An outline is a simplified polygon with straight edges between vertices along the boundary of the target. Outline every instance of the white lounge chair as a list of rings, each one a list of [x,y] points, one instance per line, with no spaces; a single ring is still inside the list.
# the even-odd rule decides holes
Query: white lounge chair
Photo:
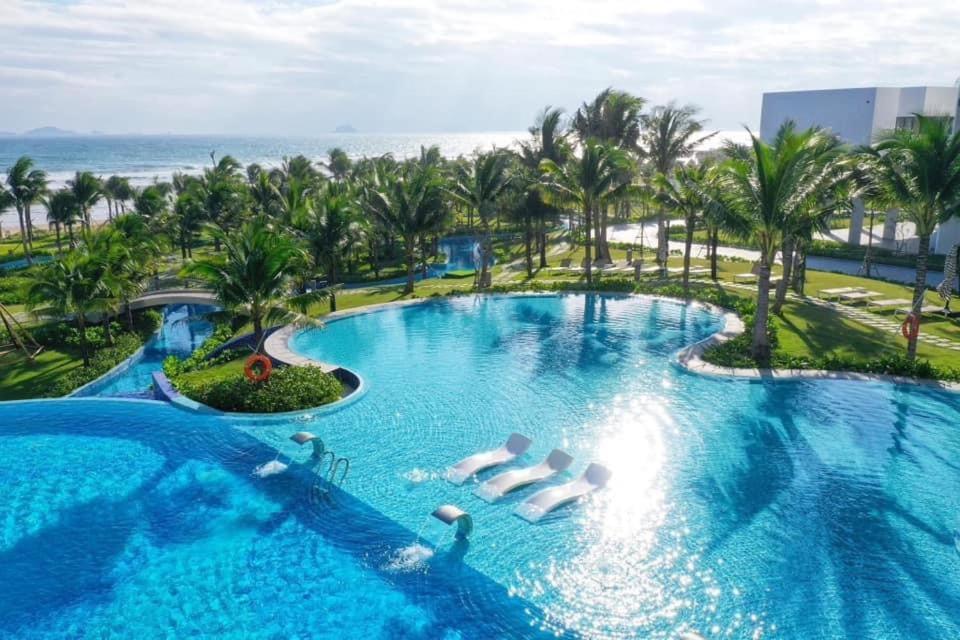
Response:
[[[844,293],[839,295],[840,300],[852,303],[861,302],[884,295],[881,293],[870,291],[855,291],[853,292]]]
[[[515,513],[529,522],[536,522],[548,513],[561,506],[584,496],[605,486],[612,474],[607,468],[596,463],[591,463],[580,477],[570,482],[542,490],[518,506]]]
[[[508,462],[525,452],[532,445],[532,440],[518,433],[512,433],[504,445],[496,449],[475,454],[464,459],[452,466],[446,471],[445,478],[455,485],[461,485],[469,478],[482,470]]]
[[[838,288],[832,288],[822,289],[819,291],[820,297],[825,299],[838,298],[845,294],[865,291],[865,288],[861,287],[840,287]]]
[[[887,299],[875,300],[873,299],[867,300],[867,305],[872,308],[877,308],[879,309],[891,307],[900,307],[905,306],[909,307],[911,300],[902,298],[894,298],[892,299]]]
[[[474,493],[491,504],[509,492],[523,486],[542,481],[568,468],[573,460],[571,456],[558,449],[554,449],[545,460],[536,465],[520,469],[515,469],[501,473],[480,485]]]

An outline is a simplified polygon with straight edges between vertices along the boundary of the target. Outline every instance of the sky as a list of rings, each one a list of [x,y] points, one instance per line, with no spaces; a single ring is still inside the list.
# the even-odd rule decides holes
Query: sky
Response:
[[[757,128],[763,91],[877,85],[952,85],[960,72],[960,1],[798,0],[755,2],[744,0],[595,0],[589,1],[533,0],[0,0],[0,131],[18,132],[42,126],[113,133],[242,133],[264,135],[319,135],[347,122],[363,132],[517,131],[526,128],[546,104],[572,110],[608,85],[642,96],[652,105],[674,100],[699,106],[712,129]]]

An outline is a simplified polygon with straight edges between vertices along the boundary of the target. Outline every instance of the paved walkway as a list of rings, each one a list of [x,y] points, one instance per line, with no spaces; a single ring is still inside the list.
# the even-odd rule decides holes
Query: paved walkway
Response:
[[[612,242],[640,244],[640,230],[643,226],[643,242],[646,247],[656,247],[656,223],[632,223],[608,226],[608,239]],[[849,275],[862,276],[862,262],[817,256],[808,256],[807,265],[810,269],[843,273]],[[915,280],[915,270],[908,267],[874,264],[872,268],[872,277],[912,285]],[[717,253],[724,257],[732,257],[752,262],[758,260],[760,255],[757,250],[720,246]],[[927,282],[929,286],[937,286],[943,281],[943,274],[939,271],[928,271]],[[692,258],[705,258],[707,254],[707,245],[695,243],[692,246]],[[670,251],[682,251],[684,247],[683,242],[669,241]],[[841,233],[842,229],[831,233]]]
[[[813,297],[802,297],[788,291],[788,299],[809,303],[827,309],[871,327],[887,332],[895,334],[899,336],[901,331],[901,323],[869,311],[864,308],[846,305]],[[932,335],[921,332],[918,340],[923,343],[960,352],[960,341],[950,339]],[[723,286],[741,289],[753,292],[757,289],[756,285],[723,282]]]

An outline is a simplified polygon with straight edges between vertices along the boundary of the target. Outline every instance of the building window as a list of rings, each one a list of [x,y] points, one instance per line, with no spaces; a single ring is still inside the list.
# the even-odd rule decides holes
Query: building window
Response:
[[[904,117],[897,117],[895,126],[896,130],[909,130],[914,132],[918,130],[918,121],[916,116],[906,116]]]

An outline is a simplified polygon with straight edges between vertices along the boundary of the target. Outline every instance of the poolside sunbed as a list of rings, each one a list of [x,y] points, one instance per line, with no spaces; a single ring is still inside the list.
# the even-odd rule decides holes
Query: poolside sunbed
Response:
[[[605,486],[612,474],[606,467],[592,462],[580,477],[570,482],[540,491],[518,506],[515,513],[529,522],[536,522],[544,516],[559,507],[589,494]]]
[[[518,433],[512,433],[504,445],[496,449],[474,454],[462,460],[449,468],[444,477],[453,484],[461,485],[469,478],[482,470],[508,462],[525,452],[532,445],[532,440]]]
[[[554,449],[545,460],[536,465],[524,468],[507,471],[496,476],[480,485],[474,493],[488,502],[494,502],[513,490],[533,483],[542,481],[568,468],[573,460],[571,456],[558,449]]]
[[[757,280],[758,276],[753,273],[741,273],[737,274],[734,274],[733,277],[734,282],[751,282]]]
[[[825,299],[838,298],[843,295],[846,294],[865,291],[864,287],[841,287],[837,288],[822,289],[818,292],[820,297]]]
[[[839,295],[840,300],[847,302],[861,302],[884,295],[881,293],[870,291],[860,290],[862,291],[857,291],[845,293]]]
[[[944,310],[943,306],[935,305],[924,305],[920,310],[921,315],[928,314],[942,314]],[[899,313],[908,314],[914,310],[910,305],[895,310],[894,315]]]
[[[908,299],[896,298],[895,299],[867,300],[867,305],[871,307],[880,309],[884,308],[909,306],[912,302]]]

